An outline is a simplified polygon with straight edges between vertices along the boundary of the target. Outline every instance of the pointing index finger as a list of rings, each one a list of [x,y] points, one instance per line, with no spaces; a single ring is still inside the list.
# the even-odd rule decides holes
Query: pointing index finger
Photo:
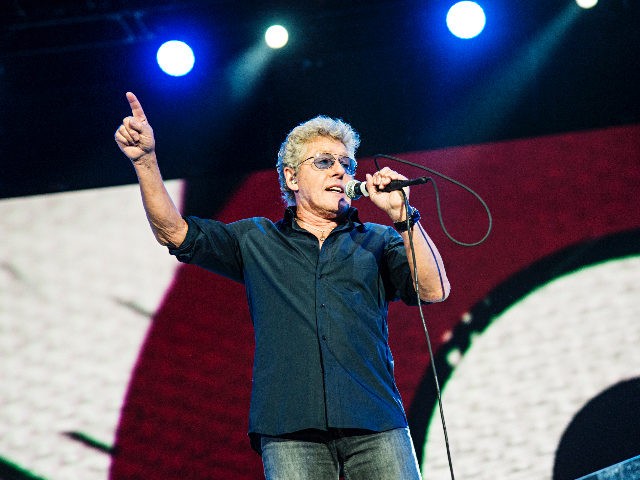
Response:
[[[128,101],[134,118],[135,119],[141,122],[146,122],[147,120],[143,109],[139,101],[135,95],[131,92],[127,92],[126,95]]]

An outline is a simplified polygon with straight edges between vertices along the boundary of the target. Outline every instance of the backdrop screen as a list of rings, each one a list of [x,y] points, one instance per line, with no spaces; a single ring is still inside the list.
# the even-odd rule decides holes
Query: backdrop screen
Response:
[[[422,222],[442,252],[453,290],[447,302],[426,307],[427,325],[435,351],[455,472],[462,478],[556,479],[575,478],[639,454],[640,323],[640,126],[631,126],[421,152],[399,153],[395,156],[435,169],[475,189],[489,205],[493,219],[492,233],[482,245],[468,249],[451,242],[441,230],[432,186],[413,187],[410,200],[423,214]],[[261,460],[250,448],[246,431],[253,356],[253,335],[243,286],[194,267],[180,264],[152,238],[135,184],[129,186],[1,200],[2,247],[0,255],[0,478],[83,479],[161,478],[165,479],[262,478]],[[450,478],[425,338],[416,309],[393,303],[390,313],[390,333],[397,378],[425,478]],[[225,222],[256,215],[279,220],[283,211],[275,171],[258,171],[246,178],[215,217]],[[444,224],[453,236],[468,243],[480,239],[487,228],[487,214],[469,193],[437,177]],[[354,202],[364,220],[389,223],[364,199]],[[179,205],[187,181],[170,181],[168,190]],[[418,169],[388,161],[384,163],[410,177],[426,175]],[[359,178],[374,170],[372,159],[359,159]]]

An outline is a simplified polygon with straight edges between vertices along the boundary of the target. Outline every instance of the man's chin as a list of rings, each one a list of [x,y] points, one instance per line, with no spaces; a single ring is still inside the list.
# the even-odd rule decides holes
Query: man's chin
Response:
[[[319,204],[310,210],[316,211],[316,214],[328,219],[335,219],[345,215],[348,211],[350,207],[350,201],[341,197],[336,203],[332,202],[323,205]]]
[[[347,200],[343,198],[339,200],[337,207],[335,211],[336,217],[339,217],[345,214],[349,209],[351,205],[350,206],[350,201]]]
[[[350,200],[344,199],[346,198],[341,198],[339,201],[338,205],[338,209],[340,213],[344,213],[345,212],[350,208],[351,204]]]

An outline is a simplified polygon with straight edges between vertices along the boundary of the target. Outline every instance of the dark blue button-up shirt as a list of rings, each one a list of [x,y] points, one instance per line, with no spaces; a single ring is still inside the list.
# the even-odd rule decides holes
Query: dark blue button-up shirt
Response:
[[[227,224],[217,221],[187,216],[188,234],[180,247],[169,251],[181,261],[194,264],[244,284],[255,334],[255,350],[249,429],[252,434],[278,435],[305,429],[354,428],[380,431],[407,426],[407,421],[393,374],[393,359],[388,343],[387,313],[389,301],[399,299],[411,304],[417,304],[402,237],[390,227],[372,223],[361,223],[354,208],[350,209],[345,222],[333,230],[320,248],[316,237],[294,223],[295,209],[290,207],[276,224],[265,218],[250,218]]]

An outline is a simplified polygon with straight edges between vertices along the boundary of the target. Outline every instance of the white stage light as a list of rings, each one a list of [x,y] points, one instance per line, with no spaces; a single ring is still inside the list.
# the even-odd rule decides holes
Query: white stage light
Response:
[[[470,1],[461,1],[452,6],[447,13],[446,22],[449,29],[453,35],[463,39],[469,39],[475,37],[481,33],[485,26],[486,22],[486,17],[484,11],[477,3]]]
[[[288,40],[288,31],[283,26],[279,25],[273,25],[266,30],[265,37],[265,41],[268,46],[273,49],[278,49],[283,47],[287,44]]]
[[[576,0],[577,5],[582,8],[584,9],[588,9],[592,8],[597,5],[598,1],[599,0]]]

